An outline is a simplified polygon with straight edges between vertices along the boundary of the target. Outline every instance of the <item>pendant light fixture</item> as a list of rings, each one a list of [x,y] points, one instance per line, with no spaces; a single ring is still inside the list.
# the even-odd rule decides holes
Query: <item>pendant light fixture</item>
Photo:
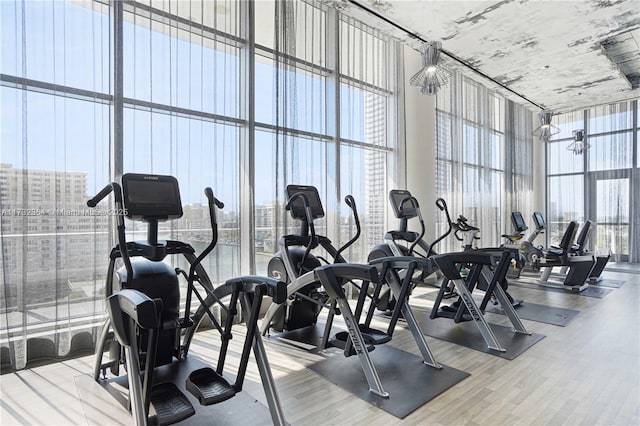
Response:
[[[410,78],[410,85],[420,88],[422,94],[431,95],[436,95],[440,87],[446,84],[451,73],[439,64],[440,54],[442,46],[441,42],[437,41],[428,41],[421,47],[422,62],[423,66],[420,71]]]
[[[560,129],[552,124],[553,113],[549,110],[545,110],[538,113],[541,125],[533,131],[533,135],[539,137],[543,141],[548,142],[553,135],[560,133]]]
[[[590,145],[586,142],[584,130],[580,129],[581,130],[575,130],[571,133],[573,133],[574,141],[566,149],[571,151],[576,155],[582,155]]]

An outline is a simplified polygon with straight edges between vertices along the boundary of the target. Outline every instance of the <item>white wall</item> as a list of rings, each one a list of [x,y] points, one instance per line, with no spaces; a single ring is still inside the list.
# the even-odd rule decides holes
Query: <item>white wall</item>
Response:
[[[534,193],[533,206],[533,211],[541,211],[546,219],[545,203],[546,201],[546,172],[545,149],[545,143],[535,138],[533,144],[533,185]],[[534,128],[537,127],[538,118],[536,113],[532,113],[534,114],[533,122],[534,124]]]
[[[435,187],[436,121],[435,96],[423,95],[418,88],[409,85],[409,80],[422,66],[420,53],[404,45],[405,95],[405,121],[406,143],[406,176],[407,188],[419,202],[426,226],[425,241],[432,241],[435,237],[435,226],[432,219],[435,212],[435,201],[437,197]]]

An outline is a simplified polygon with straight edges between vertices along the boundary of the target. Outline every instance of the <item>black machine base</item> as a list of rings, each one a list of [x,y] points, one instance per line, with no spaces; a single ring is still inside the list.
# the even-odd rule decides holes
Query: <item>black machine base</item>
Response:
[[[235,396],[235,391],[229,383],[212,369],[207,367],[193,371],[186,380],[186,389],[198,399],[201,405],[209,405],[218,403],[229,399]]]
[[[155,416],[156,423],[159,425],[167,425],[179,422],[188,418],[195,414],[195,409],[184,394],[180,391],[174,383],[168,382],[163,382],[153,386],[151,393],[151,398],[150,417]]]

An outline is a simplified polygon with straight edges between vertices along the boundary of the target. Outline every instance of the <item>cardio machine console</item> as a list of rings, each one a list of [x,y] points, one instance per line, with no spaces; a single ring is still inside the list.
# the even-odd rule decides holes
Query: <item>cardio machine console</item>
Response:
[[[287,185],[286,190],[288,199],[291,200],[295,194],[300,193],[304,195],[308,201],[313,219],[321,218],[325,215],[317,188],[313,186],[297,185]],[[304,202],[301,197],[296,197],[291,203],[289,209],[293,218],[299,220],[306,221],[307,219]]]
[[[389,194],[389,198],[395,215],[398,219],[409,219],[417,217],[417,211],[415,201],[411,194],[409,190],[391,190]]]
[[[546,224],[541,212],[534,212],[533,215],[533,219],[537,230],[541,231],[546,229]]]
[[[163,221],[177,219],[181,217],[183,213],[179,189],[178,182],[173,176],[126,173],[122,178],[124,205],[127,217],[132,220],[142,221],[147,222],[151,220],[158,221]]]
[[[513,211],[511,214],[511,218],[513,226],[516,232],[522,232],[528,229],[528,228],[520,211]]]

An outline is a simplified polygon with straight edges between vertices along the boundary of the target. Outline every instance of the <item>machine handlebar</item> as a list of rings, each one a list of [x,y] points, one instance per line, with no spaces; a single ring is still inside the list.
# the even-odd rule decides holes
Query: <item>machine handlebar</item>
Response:
[[[122,190],[120,184],[113,182],[108,184],[97,194],[94,197],[87,201],[87,206],[93,208],[103,199],[112,192],[114,193],[114,202],[116,209],[116,211],[121,212],[117,217],[117,233],[118,245],[120,252],[128,277],[133,277],[133,271],[127,247],[124,219],[124,208]]]
[[[351,209],[353,214],[357,232],[356,232],[355,236],[350,239],[347,243],[338,250],[335,257],[336,259],[340,257],[341,253],[357,241],[361,234],[361,226],[355,200],[352,195],[346,195],[345,198],[345,202],[350,209]]]
[[[414,242],[410,245],[409,250],[409,254],[412,254],[418,242],[422,240],[426,232],[426,228],[421,212],[418,200],[415,197],[411,196],[403,199],[401,203],[401,208],[404,207],[404,203],[411,202],[418,218],[421,228],[421,230]]]
[[[452,223],[446,202],[443,198],[438,198],[435,203],[438,208],[445,213],[447,220],[448,227],[447,231],[440,236],[430,244],[429,249],[426,256],[427,258],[431,256],[433,251],[433,247],[445,238],[451,233],[453,228]]]
[[[119,184],[114,182],[107,185],[99,192],[94,197],[87,201],[87,207],[94,208],[98,203],[112,192],[116,185],[119,189]],[[116,191],[116,198],[118,195],[119,191]]]
[[[191,265],[189,271],[188,280],[191,284],[195,279],[196,269],[202,261],[216,246],[218,238],[218,231],[216,215],[216,207],[220,209],[224,208],[224,204],[215,197],[211,188],[206,186],[204,193],[208,200],[209,213],[212,231],[212,236],[211,241],[207,247],[205,248]]]
[[[224,203],[219,200],[215,197],[211,188],[210,187],[206,187],[204,191],[205,195],[209,201],[209,205],[214,204],[219,209],[223,209],[224,207]]]
[[[311,237],[312,243],[316,238],[315,229],[313,215],[311,209],[309,200],[307,196],[302,192],[295,192],[289,199],[285,207],[286,210],[290,210],[293,202],[296,198],[300,198],[302,201],[305,208],[305,214],[307,218],[307,223]]]

